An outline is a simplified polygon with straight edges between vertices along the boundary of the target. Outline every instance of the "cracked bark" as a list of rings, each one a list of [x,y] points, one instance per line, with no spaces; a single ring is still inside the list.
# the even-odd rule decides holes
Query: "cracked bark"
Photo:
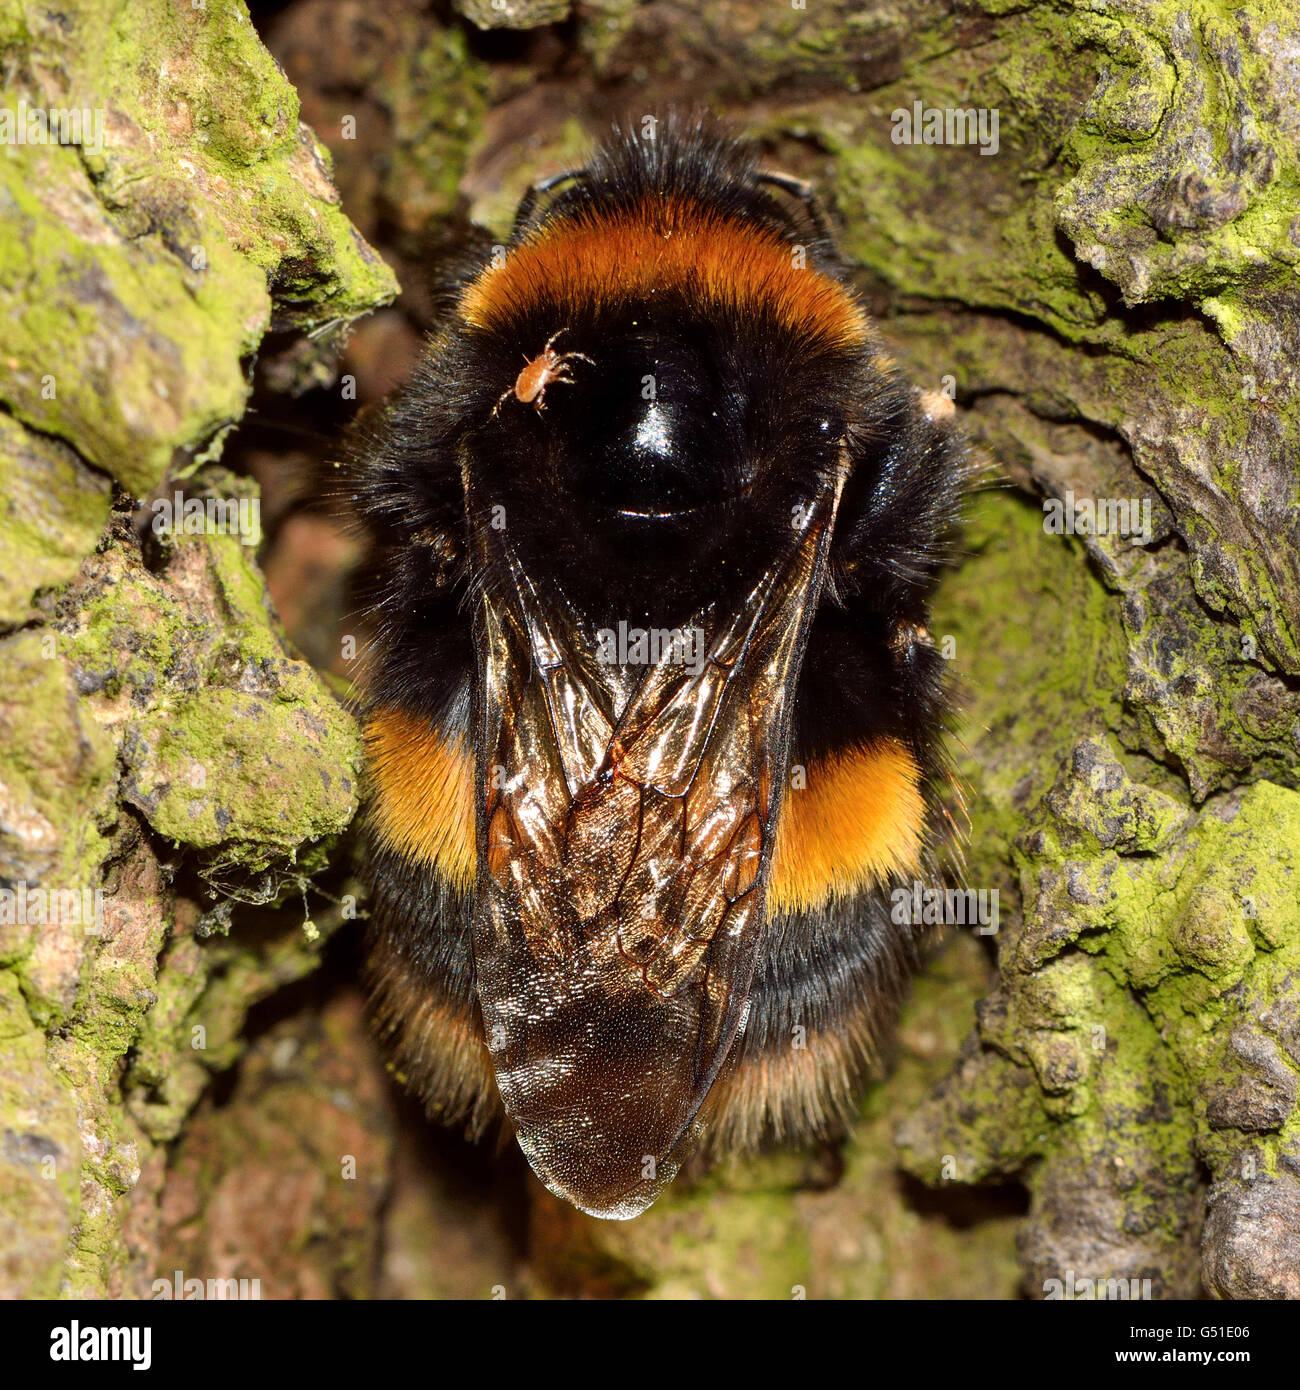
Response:
[[[0,483],[9,524],[0,530],[0,874],[6,884],[105,889],[100,933],[0,923],[0,1289],[141,1296],[170,1272],[262,1279],[264,1296],[618,1293],[849,1296],[1041,1296],[1052,1279],[1150,1278],[1155,1295],[1300,1297],[1300,794],[1300,511],[1296,479],[1300,326],[1300,28],[1283,0],[1118,0],[1101,15],[1082,2],[781,6],[594,0],[558,24],[563,5],[429,7],[298,0],[249,21],[240,4],[68,3],[63,26],[26,0],[0,0],[4,105],[102,108],[105,147],[7,146],[0,161]],[[348,377],[364,403],[401,378],[429,321],[427,266],[472,218],[501,231],[531,177],[573,163],[606,116],[705,101],[759,138],[772,161],[821,185],[885,337],[922,388],[954,392],[962,421],[1006,480],[973,500],[963,560],[944,581],[934,622],[968,691],[958,763],[972,803],[968,882],[1001,893],[996,947],[956,937],[919,979],[893,1059],[842,1154],[780,1154],[684,1183],[636,1223],[593,1224],[532,1187],[516,1163],[425,1131],[370,1050],[354,989],[347,829],[358,803],[357,732],[331,690],[340,659],[336,571],[356,559],[286,482],[329,444],[290,449],[255,423],[333,427]],[[153,538],[141,505],[180,481],[194,495],[260,497],[270,540],[259,553],[293,640],[269,609],[253,549],[231,536]],[[913,102],[999,112],[998,153],[890,138]],[[1070,497],[1146,503],[1150,537],[1048,533],[1042,502]],[[310,1256],[285,1257],[311,1231]]]

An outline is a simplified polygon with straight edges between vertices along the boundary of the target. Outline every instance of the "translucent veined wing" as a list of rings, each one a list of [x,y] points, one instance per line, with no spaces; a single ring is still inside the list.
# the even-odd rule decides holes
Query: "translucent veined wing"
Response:
[[[531,1166],[553,1191],[596,1216],[631,1217],[644,1210],[678,1170],[693,1122],[743,1023],[763,918],[767,872],[787,754],[790,704],[842,486],[838,475],[794,514],[789,544],[771,561],[736,611],[695,613],[683,624],[704,632],[703,658],[685,666],[676,651],[663,652],[633,678],[594,659],[595,641],[556,592],[539,593],[511,550],[506,533],[481,528],[476,562],[500,581],[480,594],[479,866],[474,935],[477,985],[486,1034],[503,1100]]]

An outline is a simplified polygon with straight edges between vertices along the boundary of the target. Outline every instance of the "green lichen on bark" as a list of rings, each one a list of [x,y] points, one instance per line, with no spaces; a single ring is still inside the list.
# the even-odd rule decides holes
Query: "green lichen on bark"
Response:
[[[1068,3],[1006,17],[991,40],[932,82],[911,76],[871,97],[879,117],[904,104],[1002,106],[1005,153],[953,178],[950,151],[892,145],[866,123],[825,125],[864,214],[848,243],[893,294],[886,330],[928,385],[951,374],[973,430],[1031,495],[1150,498],[1155,523],[1144,547],[1117,536],[1045,537],[1042,518],[1000,498],[980,501],[968,539],[972,554],[942,593],[935,628],[953,633],[971,696],[962,769],[973,788],[971,882],[996,884],[1023,909],[1000,939],[1000,980],[954,1073],[903,1128],[903,1159],[916,1174],[939,1182],[946,1160],[963,1179],[1021,1176],[1033,1198],[1022,1246],[1028,1292],[1040,1296],[1050,1278],[1143,1276],[1164,1294],[1296,1296],[1300,1265],[1288,1216],[1295,1204],[1297,877],[1296,524],[1297,140],[1286,72],[1297,41],[1295,15],[1276,6],[1129,4],[1104,17]],[[1212,1216],[1201,1239],[1208,1174]]]
[[[968,938],[934,957],[902,1016],[897,1054],[841,1154],[778,1154],[681,1181],[637,1223],[593,1223],[532,1187],[523,1274],[493,1240],[455,1273],[405,1287],[672,1296],[1040,1296],[1054,1278],[1151,1278],[1154,1293],[1297,1297],[1300,850],[1300,429],[1295,348],[1300,339],[1300,26],[1287,0],[1151,0],[781,5],[595,1],[561,27],[501,45],[405,0],[374,13],[302,0],[276,18],[270,39],[293,87],[259,45],[239,4],[75,4],[66,27],[26,0],[0,0],[6,102],[104,106],[106,150],[0,146],[0,306],[12,326],[0,377],[2,644],[0,870],[7,879],[109,886],[101,936],[0,925],[0,1166],[0,1277],[20,1292],[143,1292],[158,1273],[160,1198],[170,1192],[168,1257],[203,1263],[214,1223],[248,1241],[248,1265],[284,1292],[364,1292],[382,1180],[345,1195],[331,1149],[362,1143],[345,1105],[283,1059],[320,1052],[310,1015],[261,1040],[234,1099],[235,1137],[208,1111],[186,1126],[212,1075],[242,1055],[248,1006],[318,964],[292,896],[355,808],[356,734],[317,678],[283,646],[247,551],[231,536],[142,545],[121,503],[106,537],[110,477],[137,496],[194,462],[245,408],[248,360],[268,326],[310,328],[348,319],[391,294],[392,280],[343,215],[403,257],[411,301],[436,247],[471,214],[501,235],[527,182],[573,164],[604,117],[705,102],[758,136],[771,162],[820,183],[886,341],[920,387],[947,390],[999,483],[979,496],[933,619],[966,692],[955,751],[972,818],[965,877],[1002,895],[995,964]],[[894,142],[895,113],[915,104],[999,112],[999,150]],[[1130,498],[1151,520],[1146,538],[1045,532],[1043,501]],[[288,1251],[320,1220],[337,1227],[330,1253],[289,1261],[256,1233],[273,1169],[297,1175]],[[229,935],[197,886],[178,894],[163,865],[254,900]],[[465,7],[479,22],[519,26],[548,7]],[[411,1203],[398,1206],[464,1237],[449,1199]],[[341,208],[294,92],[338,164]],[[243,1207],[237,1169],[252,1147],[260,1176]],[[317,1117],[336,1140],[281,1142]],[[336,1049],[359,1016],[328,1014]],[[378,1116],[359,1056],[353,1081]]]
[[[71,24],[41,5],[7,0],[0,7],[0,50],[6,74],[5,105],[15,113],[76,109],[93,117],[79,144],[13,143],[0,146],[0,307],[5,317],[7,369],[0,381],[0,403],[32,429],[60,437],[138,496],[152,491],[179,451],[192,457],[242,413],[249,392],[242,364],[271,324],[309,328],[354,318],[394,293],[392,274],[353,230],[338,205],[323,147],[298,118],[298,97],[254,34],[243,0],[215,0],[199,8],[155,0],[129,5],[79,4]]]
[[[154,1276],[143,1257],[132,1256],[130,1210],[157,1202],[164,1143],[173,1138],[212,1074],[239,1057],[243,1021],[255,1001],[316,967],[320,944],[279,913],[265,932],[202,944],[211,929],[188,896],[179,919],[164,859],[189,852],[219,909],[230,900],[277,903],[288,891],[298,896],[321,860],[315,847],[346,828],[356,810],[360,744],[354,723],[308,665],[286,652],[251,557],[235,535],[177,537],[156,572],[147,568],[128,518],[123,518],[69,587],[42,600],[47,624],[5,639],[5,769],[7,881],[54,889],[87,885],[103,890],[101,920],[0,925],[3,961],[34,1028],[49,1031],[44,1080],[75,1095],[80,1146],[58,1145],[61,1162],[80,1162],[85,1181],[65,1222],[72,1236],[60,1287],[76,1293],[140,1292]],[[22,1108],[3,1117],[23,1156],[36,1153],[48,1138],[39,1118]]]
[[[457,210],[468,145],[479,133],[486,105],[487,67],[474,52],[466,28],[433,24],[423,8],[399,3],[374,12],[341,9],[330,0],[305,0],[278,18],[268,37],[301,97],[304,115],[333,149],[339,187],[345,205],[366,235],[395,230],[404,252],[428,254],[418,240],[433,219],[449,216]],[[322,30],[330,35],[329,43],[321,44]]]
[[[28,617],[30,598],[37,590],[64,584],[74,576],[83,556],[93,547],[109,518],[111,483],[84,466],[70,449],[23,429],[11,417],[0,415],[0,563],[0,624],[17,626]]]
[[[238,1251],[240,1278],[260,1280],[259,1296],[265,1298],[369,1297],[382,1229],[380,1214],[387,1190],[394,1129],[386,1109],[385,1078],[367,1054],[365,1022],[359,1001],[283,1022],[256,1043],[241,1066],[235,1093],[221,1108],[204,1104],[190,1120],[172,1158],[163,1213],[161,1271],[210,1271],[228,1266],[230,1250]]]
[[[169,1141],[215,1071],[238,1057],[250,1005],[317,965],[320,945],[283,913],[258,937],[198,944],[211,927],[195,899],[238,898],[273,902],[301,888],[356,811],[359,746],[355,724],[313,670],[288,650],[249,548],[233,533],[154,537],[131,501],[219,452],[222,434],[246,409],[249,364],[267,329],[341,325],[392,297],[396,282],[341,212],[324,150],[298,118],[298,98],[261,43],[239,1],[48,6],[0,2],[1,118],[10,134],[0,145],[0,311],[7,325],[0,357],[0,747],[0,1001],[0,1289],[6,1296],[140,1294],[156,1272],[156,1213]],[[85,111],[79,143],[42,143],[29,112]],[[185,486],[256,500],[256,486],[210,469]],[[180,895],[174,874],[185,853],[200,877]]]
[[[126,545],[111,547],[83,566],[82,581],[62,596],[56,626],[79,684],[103,723],[121,734],[122,800],[139,809],[159,836],[204,851],[230,845],[215,863],[261,869],[308,841],[346,829],[356,809],[360,751],[355,725],[305,663],[288,655],[267,615],[261,577],[238,536],[180,538],[162,578],[147,571]]]

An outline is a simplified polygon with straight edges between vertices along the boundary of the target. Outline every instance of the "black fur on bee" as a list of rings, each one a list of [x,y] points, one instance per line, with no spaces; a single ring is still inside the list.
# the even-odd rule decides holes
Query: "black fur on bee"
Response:
[[[890,891],[926,866],[940,840],[947,682],[926,628],[928,598],[950,548],[970,462],[944,411],[929,410],[884,352],[807,185],[763,169],[752,149],[703,120],[669,118],[648,135],[618,127],[582,168],[529,190],[503,256],[483,245],[455,271],[441,325],[411,382],[362,441],[353,478],[356,503],[387,541],[369,678],[371,965],[379,1017],[402,1069],[433,1115],[480,1134],[503,1115],[538,1175],[556,1193],[597,1216],[628,1217],[646,1208],[692,1151],[721,1152],[838,1133],[848,1122],[917,951],[916,931],[891,920]]]

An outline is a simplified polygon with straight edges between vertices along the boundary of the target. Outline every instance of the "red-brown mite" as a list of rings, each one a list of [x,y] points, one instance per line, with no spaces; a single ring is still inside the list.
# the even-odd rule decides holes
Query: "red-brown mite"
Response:
[[[538,411],[545,409],[544,398],[547,387],[553,383],[574,384],[574,379],[568,372],[568,363],[579,360],[595,366],[594,360],[579,351],[557,352],[552,345],[566,330],[561,328],[549,338],[540,353],[526,363],[519,373],[512,387],[503,392],[492,412],[494,416],[511,396],[524,404],[533,404]]]

